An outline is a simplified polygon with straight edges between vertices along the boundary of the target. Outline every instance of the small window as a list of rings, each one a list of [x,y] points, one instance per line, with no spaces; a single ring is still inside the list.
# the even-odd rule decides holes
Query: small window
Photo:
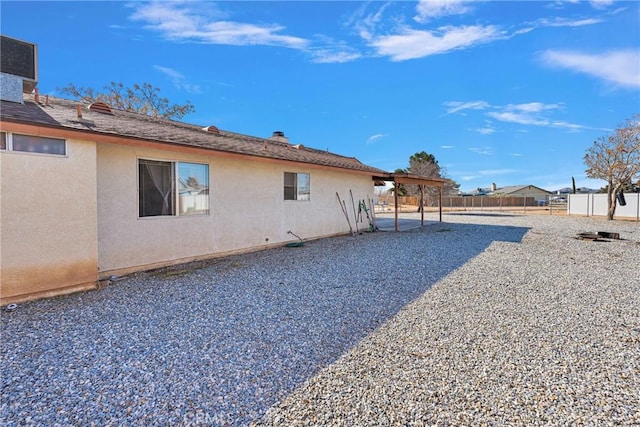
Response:
[[[284,172],[284,200],[310,200],[310,174],[304,173],[296,173]]]
[[[208,165],[191,163],[179,163],[178,168],[178,180],[179,196],[178,200],[179,206],[179,215],[209,214],[209,182]]]
[[[66,143],[64,139],[59,139],[35,136],[18,134],[12,134],[12,150],[14,151],[49,154],[60,155],[66,155]]]
[[[0,132],[0,150],[20,152],[59,155],[66,156],[66,141],[62,139],[44,137],[20,134]]]
[[[174,184],[173,163],[147,160],[140,159],[139,162],[139,217],[158,216],[168,216],[175,215],[174,204],[175,195]]]

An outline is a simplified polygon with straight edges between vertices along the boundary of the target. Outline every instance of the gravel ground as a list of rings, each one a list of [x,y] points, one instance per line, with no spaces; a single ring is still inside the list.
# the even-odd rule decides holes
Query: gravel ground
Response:
[[[364,234],[311,241],[300,248],[282,248],[128,276],[103,290],[22,304],[14,312],[1,312],[2,403],[0,423],[7,425],[278,425],[569,424],[640,424],[640,225],[636,222],[610,222],[586,218],[470,213],[444,215],[444,221],[411,232]],[[574,239],[577,232],[618,231],[624,240],[593,242]]]

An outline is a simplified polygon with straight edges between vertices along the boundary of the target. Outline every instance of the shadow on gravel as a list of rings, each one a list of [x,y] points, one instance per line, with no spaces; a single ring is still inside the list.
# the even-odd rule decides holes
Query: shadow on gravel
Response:
[[[312,241],[299,248],[281,248],[129,276],[103,290],[23,304],[13,313],[2,313],[2,424],[125,425],[157,424],[210,425],[246,425],[262,416],[266,410],[349,349],[449,273],[466,263],[496,241],[520,242],[528,229],[520,227],[438,223],[409,232],[365,234]]]

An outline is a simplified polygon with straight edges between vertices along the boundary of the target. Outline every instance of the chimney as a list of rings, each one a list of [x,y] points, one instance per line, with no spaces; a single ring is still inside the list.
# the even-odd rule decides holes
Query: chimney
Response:
[[[4,36],[0,36],[0,51],[3,53],[0,56],[0,99],[12,102],[23,103],[23,93],[30,93],[34,90],[37,83],[37,48],[35,44],[22,41]]]
[[[275,141],[281,142],[288,143],[289,141],[288,137],[285,136],[284,132],[280,131],[274,131],[272,135],[269,139]]]

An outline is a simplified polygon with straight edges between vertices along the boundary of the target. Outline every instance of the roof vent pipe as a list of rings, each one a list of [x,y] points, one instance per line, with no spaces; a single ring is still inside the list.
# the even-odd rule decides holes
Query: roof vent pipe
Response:
[[[220,134],[220,132],[218,128],[215,126],[211,125],[203,128],[201,129],[204,131],[210,133],[216,134]]]
[[[280,131],[274,131],[272,135],[269,139],[271,140],[288,143],[289,142],[288,137],[285,136],[284,132]]]

